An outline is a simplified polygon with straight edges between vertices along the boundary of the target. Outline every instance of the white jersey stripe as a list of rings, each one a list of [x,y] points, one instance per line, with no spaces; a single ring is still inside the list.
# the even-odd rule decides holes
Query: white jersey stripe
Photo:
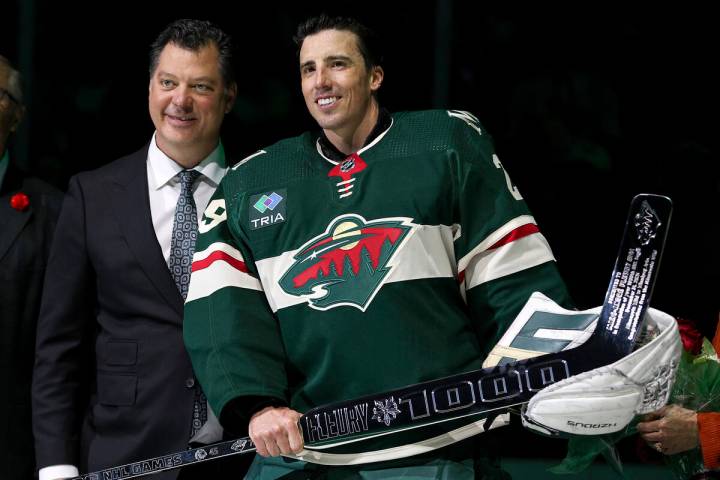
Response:
[[[442,225],[436,226],[420,225],[415,228],[415,232],[404,247],[388,264],[393,267],[388,276],[387,283],[427,278],[450,277],[456,277],[457,273],[455,262],[453,239],[453,232],[450,226]]]
[[[541,233],[534,233],[492,250],[481,253],[472,258],[465,269],[465,280],[466,290],[482,284],[541,264],[555,259],[545,238]]]
[[[229,286],[258,290],[262,290],[261,283],[247,272],[242,255],[235,247],[223,242],[215,242],[203,250],[195,253],[193,257],[193,272],[186,302],[205,297],[222,288]]]
[[[186,303],[202,298],[206,297],[219,290],[226,287],[234,287],[262,291],[262,286],[259,280],[224,261],[215,261],[205,268],[193,272],[186,300]]]
[[[202,260],[208,257],[212,254],[219,251],[226,253],[234,258],[239,261],[244,262],[242,255],[239,250],[232,246],[226,243],[220,242],[215,242],[210,245],[205,249],[201,251],[194,253],[193,258],[193,262],[198,262],[196,261]]]
[[[307,299],[286,294],[280,287],[278,283],[279,280],[294,261],[294,257],[300,249],[284,252],[279,256],[257,261],[256,265],[260,277],[260,281],[264,287],[268,303],[274,313],[281,308],[286,308],[298,304],[307,303]]]
[[[458,271],[465,271],[469,263],[475,256],[485,251],[515,229],[527,224],[537,224],[531,215],[522,215],[511,220],[504,225],[493,232],[463,257],[458,261]]]

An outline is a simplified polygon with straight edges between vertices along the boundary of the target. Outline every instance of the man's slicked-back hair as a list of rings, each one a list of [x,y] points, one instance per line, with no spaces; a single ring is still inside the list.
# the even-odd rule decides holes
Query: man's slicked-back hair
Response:
[[[214,44],[218,50],[220,71],[226,87],[235,82],[235,78],[233,66],[233,45],[231,37],[212,22],[193,19],[180,19],[171,23],[162,31],[151,45],[150,52],[149,72],[152,77],[158,65],[160,54],[167,44],[171,43],[181,48],[196,52],[204,47]]]
[[[327,30],[350,31],[356,35],[358,40],[358,47],[368,70],[376,66],[382,66],[384,60],[381,47],[380,42],[375,32],[355,18],[342,16],[331,16],[324,13],[318,16],[312,17],[299,24],[294,38],[298,51],[298,55],[306,37]]]

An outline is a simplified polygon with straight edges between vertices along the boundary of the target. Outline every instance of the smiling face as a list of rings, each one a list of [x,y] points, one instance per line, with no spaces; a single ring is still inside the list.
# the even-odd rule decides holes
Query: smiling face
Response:
[[[170,42],[163,49],[159,57],[157,67],[150,78],[149,93],[149,112],[156,129],[156,144],[168,156],[186,168],[191,168],[200,162],[216,148],[219,140],[220,128],[225,114],[231,110],[236,94],[236,85],[224,85],[219,65],[219,55],[217,47],[213,44],[203,47],[196,51],[183,49]]]
[[[383,78],[383,71],[381,67],[372,67],[369,72],[357,44],[357,36],[349,31],[330,29],[305,37],[300,50],[300,69],[302,90],[306,105],[310,113],[324,131],[329,140],[343,152],[349,153],[360,148],[376,123],[378,111],[378,106],[373,94],[379,88]]]

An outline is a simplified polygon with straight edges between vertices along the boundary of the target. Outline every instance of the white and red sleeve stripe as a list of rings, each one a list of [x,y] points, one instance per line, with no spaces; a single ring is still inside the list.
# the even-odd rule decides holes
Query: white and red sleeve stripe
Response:
[[[244,260],[239,250],[228,244],[220,242],[216,242],[200,252],[196,252],[193,257],[191,280],[187,297],[185,303],[206,297],[222,288],[229,287],[235,287],[263,291],[260,281],[249,273]]]
[[[541,264],[546,262],[555,260],[549,245],[544,236],[540,232],[533,217],[526,215],[513,219],[492,233],[466,255],[458,261],[458,279],[461,285],[464,281],[465,291],[482,284]]]

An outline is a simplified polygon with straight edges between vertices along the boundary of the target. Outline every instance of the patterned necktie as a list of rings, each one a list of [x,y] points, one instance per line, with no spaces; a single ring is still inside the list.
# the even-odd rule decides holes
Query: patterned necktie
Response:
[[[192,192],[192,188],[200,173],[194,170],[183,170],[178,174],[181,186],[181,192],[176,207],[172,235],[170,256],[168,264],[178,289],[185,300],[190,280],[192,258],[197,237],[197,228],[198,224],[197,211]]]
[[[197,238],[198,220],[197,211],[192,192],[194,183],[200,175],[199,171],[191,170],[183,170],[178,174],[181,186],[181,191],[176,208],[172,234],[170,258],[168,264],[172,275],[179,291],[184,299],[187,295],[191,272],[192,259]],[[207,400],[199,384],[195,381],[195,396],[192,423],[191,438],[196,434],[207,420]]]

